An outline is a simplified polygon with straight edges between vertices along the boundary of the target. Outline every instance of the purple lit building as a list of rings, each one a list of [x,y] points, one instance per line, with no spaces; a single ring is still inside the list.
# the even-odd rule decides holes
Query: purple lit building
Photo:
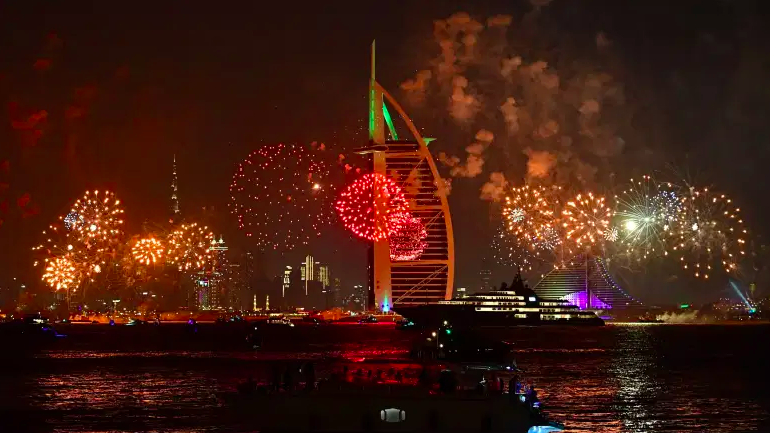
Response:
[[[580,255],[561,265],[549,273],[534,287],[534,291],[543,298],[562,299],[566,300],[582,309],[611,310],[621,310],[642,307],[641,302],[634,298],[626,292],[617,284],[608,271],[603,259],[599,257],[587,257]]]

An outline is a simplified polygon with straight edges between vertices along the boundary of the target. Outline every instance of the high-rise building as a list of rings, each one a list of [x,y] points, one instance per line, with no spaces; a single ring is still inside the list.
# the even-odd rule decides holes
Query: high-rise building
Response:
[[[322,283],[325,288],[330,286],[330,274],[328,265],[318,265],[317,281]]]
[[[374,44],[372,44],[370,87],[368,92],[369,102],[369,143],[353,152],[367,156],[370,171],[387,176],[404,187],[404,192],[409,205],[410,216],[421,222],[427,232],[424,249],[416,257],[406,260],[391,256],[389,244],[386,240],[373,242],[369,249],[368,286],[372,288],[374,301],[369,303],[376,309],[386,312],[398,305],[418,305],[451,299],[454,286],[454,240],[446,185],[427,146],[431,139],[422,137],[401,106],[375,79],[375,61]],[[395,126],[399,120],[406,125],[411,134],[404,136],[397,133]],[[398,115],[394,123],[387,106],[393,107]]]
[[[292,268],[291,266],[287,266],[283,273],[282,288],[281,296],[285,300],[287,293],[290,288],[291,284]]]
[[[301,271],[301,277],[302,281],[311,281],[315,280],[315,264],[314,259],[311,255],[307,255],[305,260],[302,264]]]
[[[229,263],[228,267],[227,276],[228,280],[226,296],[226,302],[224,306],[232,310],[238,310],[242,309],[244,296],[248,300],[248,293],[244,270],[240,263]]]
[[[181,216],[181,212],[179,204],[178,189],[177,167],[176,164],[175,156],[174,154],[173,163],[172,182],[171,189],[172,187],[171,202],[171,218],[173,222],[179,222]]]
[[[257,269],[256,258],[251,251],[246,251],[241,257],[241,274],[243,280],[240,309],[247,310],[252,308],[251,301],[257,287]]]
[[[328,308],[338,307],[340,305],[341,295],[341,283],[340,278],[333,278],[332,285],[329,290],[330,295],[329,298],[330,299],[329,304],[327,307]]]
[[[201,310],[212,310],[226,307],[229,278],[228,272],[230,268],[227,256],[228,248],[220,235],[219,240],[213,239],[210,249],[212,251],[213,265],[198,272],[195,287],[196,307]]]
[[[331,282],[331,273],[328,265],[322,265],[321,262],[317,262],[310,254],[305,259],[300,268],[301,272],[301,280],[304,284],[305,295],[309,296],[309,287],[313,285],[312,282],[321,282],[322,294],[326,294]]]

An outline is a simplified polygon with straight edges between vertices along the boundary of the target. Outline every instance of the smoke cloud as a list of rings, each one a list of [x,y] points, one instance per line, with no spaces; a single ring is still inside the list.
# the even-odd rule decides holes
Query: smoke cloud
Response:
[[[438,155],[440,160],[445,161],[452,163],[450,173],[454,177],[465,177],[472,178],[477,176],[483,172],[483,167],[485,162],[484,153],[486,149],[494,139],[494,135],[489,130],[479,130],[476,135],[476,142],[466,147],[467,157],[464,164],[458,164],[460,158],[452,157],[448,158],[444,155],[442,160],[442,154]]]
[[[471,128],[484,131],[498,140],[476,138],[476,142],[465,148],[465,158],[452,156],[460,149],[448,149],[438,157],[454,177],[476,177],[484,172],[504,173],[507,179],[523,179],[565,183],[591,187],[599,176],[608,176],[617,169],[615,158],[624,153],[625,141],[621,135],[632,130],[630,123],[631,116],[626,112],[623,85],[601,69],[601,64],[592,64],[582,59],[554,57],[553,51],[548,51],[549,61],[539,58],[534,50],[522,51],[517,48],[531,46],[530,38],[538,36],[537,22],[549,0],[531,0],[533,11],[519,20],[509,15],[498,15],[478,20],[464,11],[434,22],[433,37],[438,54],[401,86],[407,101],[442,110],[463,132]],[[609,56],[613,47],[605,34],[598,33],[595,49],[603,51],[596,63]],[[516,171],[523,167],[521,155],[526,155],[526,173]]]
[[[509,185],[503,173],[497,172],[490,173],[490,180],[482,186],[480,198],[483,200],[494,201],[499,201],[505,196],[508,185]]]
[[[453,118],[462,122],[471,122],[481,108],[481,104],[477,98],[471,94],[467,93],[468,81],[466,78],[460,75],[456,75],[453,80],[453,88],[450,100],[450,113]]]
[[[536,178],[540,179],[548,177],[552,169],[557,164],[557,156],[547,151],[534,151],[528,148],[523,151],[529,158],[527,162],[527,176],[531,178]]]
[[[666,323],[679,323],[683,324],[690,323],[707,323],[711,321],[708,317],[699,317],[699,313],[696,309],[695,311],[690,311],[678,313],[666,313],[656,316],[656,320],[660,320]]]

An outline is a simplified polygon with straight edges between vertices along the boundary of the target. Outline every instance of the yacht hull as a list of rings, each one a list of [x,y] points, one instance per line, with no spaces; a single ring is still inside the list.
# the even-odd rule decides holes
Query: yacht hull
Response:
[[[503,311],[477,311],[475,307],[471,305],[428,304],[415,306],[393,306],[395,311],[419,327],[430,327],[441,326],[446,322],[455,327],[484,328],[493,327],[540,326],[556,325],[569,326],[604,326],[604,321],[594,314],[583,317],[560,318],[544,320],[539,312],[533,313],[526,313],[526,317],[517,317],[517,312]]]

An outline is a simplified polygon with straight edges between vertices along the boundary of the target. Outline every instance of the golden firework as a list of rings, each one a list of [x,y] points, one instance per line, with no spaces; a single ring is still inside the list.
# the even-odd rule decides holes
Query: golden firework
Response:
[[[162,242],[151,236],[150,237],[139,239],[132,248],[132,256],[138,263],[146,265],[155,264],[162,259],[165,248]]]
[[[48,285],[57,291],[75,289],[79,284],[79,279],[77,270],[72,261],[65,257],[59,257],[48,261],[42,279]]]
[[[180,271],[205,268],[212,260],[211,247],[214,237],[213,233],[205,227],[201,227],[194,223],[181,225],[169,235],[167,241],[166,256],[167,262],[178,267]]]
[[[612,210],[606,205],[604,197],[588,192],[578,194],[574,199],[566,203],[562,212],[562,225],[565,235],[565,240],[575,247],[578,251],[591,247],[604,240],[610,227],[610,220],[613,214]]]

